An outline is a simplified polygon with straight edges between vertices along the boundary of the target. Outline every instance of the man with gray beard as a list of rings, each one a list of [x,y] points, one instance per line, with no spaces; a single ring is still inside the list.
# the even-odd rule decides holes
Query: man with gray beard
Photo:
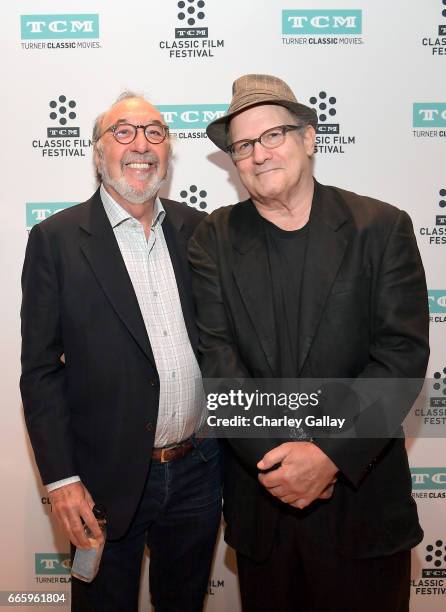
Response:
[[[95,166],[102,184],[89,201],[61,212],[34,227],[30,234],[23,271],[22,338],[22,367],[21,388],[26,422],[41,477],[49,492],[53,514],[74,548],[89,548],[84,523],[101,544],[104,538],[93,511],[94,504],[107,509],[107,537],[98,576],[90,583],[72,578],[72,610],[119,612],[137,611],[140,573],[145,542],[150,548],[150,589],[156,612],[197,612],[202,609],[220,515],[218,448],[215,440],[203,440],[197,435],[204,420],[201,378],[196,358],[197,338],[186,253],[187,241],[204,214],[182,204],[156,197],[166,176],[171,154],[169,131],[160,113],[142,97],[126,93],[96,120],[93,133]]]

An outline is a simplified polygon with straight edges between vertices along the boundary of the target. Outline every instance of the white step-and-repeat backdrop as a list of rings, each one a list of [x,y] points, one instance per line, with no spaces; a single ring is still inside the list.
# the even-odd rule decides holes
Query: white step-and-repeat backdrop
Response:
[[[2,342],[1,513],[0,591],[67,590],[69,580],[68,545],[51,526],[51,508],[36,471],[24,427],[19,392],[19,342],[20,274],[29,228],[61,209],[89,198],[95,187],[91,153],[91,127],[96,115],[106,109],[125,88],[146,94],[161,110],[175,137],[175,160],[164,194],[207,212],[245,197],[229,160],[207,140],[204,129],[209,121],[223,113],[229,103],[232,80],[247,72],[271,73],[287,80],[300,100],[318,109],[319,123],[315,174],[319,180],[388,201],[408,211],[413,220],[428,279],[432,350],[428,376],[438,378],[437,422],[446,423],[446,149],[446,0],[317,0],[226,0],[137,0],[17,1],[3,4],[1,23],[1,142],[2,222],[0,226],[2,313],[0,321]],[[408,440],[414,492],[426,537],[413,553],[412,608],[413,612],[444,611],[446,598],[446,456],[444,438]],[[209,587],[208,612],[240,611],[232,552],[220,541]],[[149,610],[146,579],[142,587],[141,610]]]

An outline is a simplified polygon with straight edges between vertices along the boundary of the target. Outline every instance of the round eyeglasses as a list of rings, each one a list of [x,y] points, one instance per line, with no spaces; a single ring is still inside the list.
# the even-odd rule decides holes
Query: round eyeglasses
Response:
[[[262,133],[258,138],[252,139],[246,139],[237,141],[228,146],[226,150],[231,156],[234,161],[236,161],[250,157],[254,150],[255,143],[258,142],[264,147],[268,149],[273,149],[280,146],[285,140],[286,133],[290,131],[302,129],[306,125],[281,125],[269,129]]]
[[[159,144],[163,142],[169,134],[169,128],[165,125],[157,123],[150,123],[146,125],[135,125],[128,123],[121,123],[110,126],[96,139],[98,140],[108,132],[112,133],[116,141],[122,144],[131,144],[136,138],[138,129],[142,129],[147,141],[152,144]]]

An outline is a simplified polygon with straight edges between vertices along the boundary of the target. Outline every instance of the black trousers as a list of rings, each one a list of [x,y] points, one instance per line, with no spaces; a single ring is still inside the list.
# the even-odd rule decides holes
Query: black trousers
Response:
[[[281,517],[271,556],[265,561],[259,563],[237,553],[238,570],[243,612],[408,612],[410,591],[410,551],[403,551],[390,556],[367,559],[343,559],[328,547],[322,550],[311,545],[311,540],[293,515],[284,513]]]

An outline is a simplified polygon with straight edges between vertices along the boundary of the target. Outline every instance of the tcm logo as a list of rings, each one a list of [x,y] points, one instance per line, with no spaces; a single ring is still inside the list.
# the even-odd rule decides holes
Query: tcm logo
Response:
[[[65,127],[68,120],[74,120],[77,116],[75,111],[76,105],[76,100],[67,100],[66,95],[61,95],[56,99],[54,99],[49,102],[49,106],[51,110],[49,117],[51,120],[56,121],[63,127],[47,127],[47,137],[50,138],[62,137],[71,138],[79,138],[80,134],[80,127]]]
[[[428,297],[429,311],[432,315],[432,313],[446,313],[446,290],[428,290]]]
[[[362,33],[362,10],[307,10],[282,10],[282,34],[295,35],[349,35],[347,34],[356,35]]]
[[[322,91],[316,96],[310,97],[309,101],[313,109],[318,114],[318,122],[317,133],[339,134],[339,124],[327,124],[323,125],[327,120],[327,118],[332,117],[334,118],[337,113],[335,106],[337,102],[336,97],[327,95],[326,91]]]
[[[186,3],[184,0],[180,0],[177,4],[179,11],[177,17],[182,27],[175,29],[175,38],[208,38],[208,28],[199,25],[201,21],[205,18],[205,14],[204,10],[205,4],[205,0],[197,0],[196,4],[194,0],[188,0]],[[192,26],[199,26],[197,27],[190,27]]]
[[[433,388],[433,394],[430,398],[430,408],[446,408],[446,366],[440,371],[434,371],[433,376],[434,381],[432,386]]]
[[[77,202],[43,203],[38,203],[26,202],[26,225],[28,230],[42,221],[62,210],[63,210],[78,204]]]
[[[413,490],[417,490],[426,489],[430,490],[435,489],[446,489],[446,468],[411,468],[412,482],[412,486]]]
[[[163,116],[164,120],[172,130],[192,129],[205,129],[210,122],[223,116],[228,108],[228,104],[215,104],[211,105],[172,105],[174,106],[165,105],[157,106]]]
[[[439,190],[439,194],[442,199],[440,199],[438,204],[440,208],[445,208],[446,206],[446,200],[442,198],[446,195],[446,189],[441,189]],[[446,226],[446,213],[444,213],[440,215],[436,215],[436,225]]]
[[[70,555],[67,553],[35,553],[35,575],[57,575],[68,574],[70,573],[71,563]]]
[[[446,560],[446,547],[443,540],[440,539],[431,544],[428,544],[425,548],[425,555],[424,559],[428,566],[422,569],[422,578],[446,578],[446,572],[445,564]]]
[[[208,195],[206,189],[200,189],[194,184],[180,191],[180,196],[183,203],[193,207],[199,208],[203,210],[207,208],[208,205],[206,199]]]
[[[432,127],[446,127],[446,103],[413,103],[413,127],[421,128]]]
[[[186,6],[186,2],[184,0],[180,0],[177,4],[179,11],[177,15],[178,19],[181,21],[187,22],[187,26],[194,26],[198,20],[203,20],[205,16],[203,9],[205,6],[205,0],[197,0],[195,8],[195,0],[188,0],[188,6]]]
[[[58,123],[63,126],[67,124],[67,117],[73,121],[76,117],[76,113],[74,110],[76,106],[76,100],[67,100],[66,95],[60,95],[57,100],[52,100],[49,102],[49,106],[52,110],[49,114],[50,119],[54,120],[58,120]],[[76,136],[79,136],[79,128],[75,128],[77,132]]]
[[[70,39],[99,38],[99,14],[53,14],[49,15],[21,15],[21,36],[22,40],[35,39],[45,40],[52,39]]]

